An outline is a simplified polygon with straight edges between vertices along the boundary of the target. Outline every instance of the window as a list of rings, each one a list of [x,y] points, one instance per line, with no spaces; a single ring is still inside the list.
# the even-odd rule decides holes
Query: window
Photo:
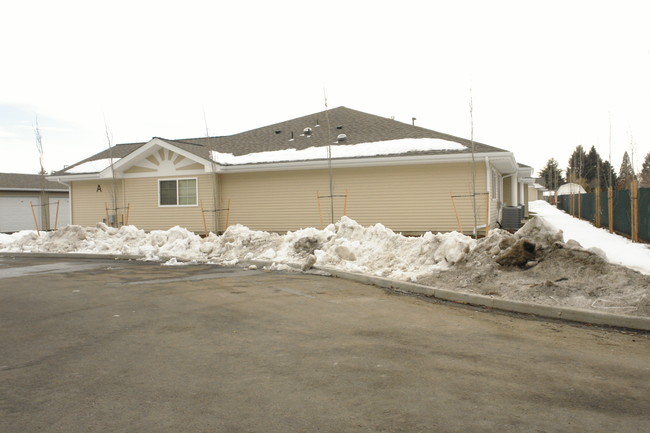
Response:
[[[159,206],[193,206],[197,205],[197,179],[193,178],[194,179],[179,179],[159,180]]]

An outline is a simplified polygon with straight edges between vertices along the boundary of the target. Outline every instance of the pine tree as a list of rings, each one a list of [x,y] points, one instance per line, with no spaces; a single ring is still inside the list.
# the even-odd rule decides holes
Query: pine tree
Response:
[[[540,171],[539,176],[543,179],[545,183],[545,187],[550,190],[556,190],[561,185],[565,183],[561,170],[557,161],[553,157],[547,161],[547,162],[544,168]]]
[[[585,171],[584,176],[588,186],[587,190],[592,191],[604,185],[602,173],[602,169],[603,161],[593,145],[586,157]]]
[[[584,187],[588,184],[585,177],[586,173],[587,156],[582,145],[578,145],[569,159],[569,163],[568,167],[566,171],[567,175],[566,178],[567,182],[578,183]]]
[[[626,150],[623,156],[623,158],[619,172],[618,180],[617,185],[617,189],[629,189],[632,182],[635,178],[634,170],[631,164],[629,156]]]
[[[645,157],[639,177],[640,183],[640,187],[650,187],[650,152],[648,152],[648,153]]]
[[[615,187],[617,183],[617,176],[615,171],[609,161],[603,161],[601,168],[601,188],[606,189],[604,188]]]

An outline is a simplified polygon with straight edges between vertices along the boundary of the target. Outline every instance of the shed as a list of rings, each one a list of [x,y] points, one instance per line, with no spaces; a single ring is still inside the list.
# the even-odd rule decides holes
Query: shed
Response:
[[[49,230],[55,228],[55,222],[59,227],[70,224],[70,211],[69,190],[67,185],[46,179],[46,176],[30,174],[10,173],[0,173],[0,232],[9,233],[24,230],[35,229],[34,215],[40,230]],[[57,219],[57,207],[58,209],[58,222]]]

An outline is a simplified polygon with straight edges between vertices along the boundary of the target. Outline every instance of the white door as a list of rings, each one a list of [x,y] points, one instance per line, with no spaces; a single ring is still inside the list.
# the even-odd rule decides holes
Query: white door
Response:
[[[40,202],[38,197],[20,196],[10,196],[8,197],[0,197],[0,232],[13,232],[23,230],[35,230],[34,220],[30,203],[30,201],[37,206]],[[40,206],[34,208],[39,226],[41,228]]]

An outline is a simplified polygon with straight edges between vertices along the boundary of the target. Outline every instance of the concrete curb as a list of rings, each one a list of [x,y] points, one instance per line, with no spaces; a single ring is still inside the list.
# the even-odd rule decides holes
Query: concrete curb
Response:
[[[498,310],[527,314],[548,318],[557,319],[588,324],[611,326],[612,327],[650,331],[650,318],[606,313],[595,311],[535,304],[449,290],[407,282],[397,281],[379,277],[337,270],[321,266],[313,267],[337,277],[385,288],[394,289],[431,297],[442,300],[458,303],[486,307]]]
[[[336,277],[389,289],[395,289],[410,293],[418,294],[446,301],[469,305],[480,306],[503,311],[527,314],[549,318],[588,324],[600,325],[637,330],[650,331],[650,318],[606,313],[595,311],[535,304],[455,291],[368,275],[338,270],[324,266],[315,266],[311,268],[326,273]],[[71,258],[121,260],[144,260],[144,256],[96,254],[72,253],[53,254],[49,253],[24,253],[0,252],[0,257]],[[259,267],[271,266],[276,262],[268,261],[252,260],[238,263],[243,266],[255,265]],[[302,272],[301,265],[292,263],[286,265],[297,271]]]

